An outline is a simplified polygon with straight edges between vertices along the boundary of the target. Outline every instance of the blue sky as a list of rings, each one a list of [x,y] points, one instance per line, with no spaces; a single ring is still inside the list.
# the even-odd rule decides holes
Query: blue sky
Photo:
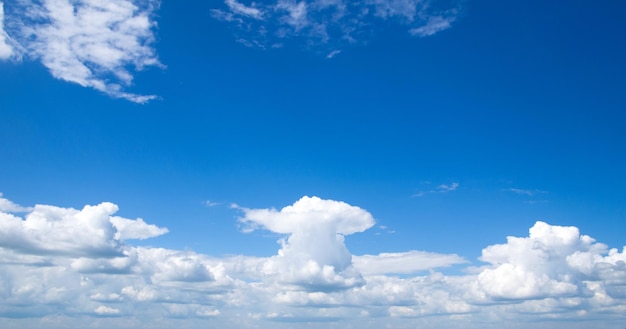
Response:
[[[200,1],[78,0],[8,1],[0,2],[0,265],[0,323],[9,328],[64,328],[86,323],[117,328],[204,327],[208,325],[249,328],[290,327],[409,327],[442,328],[463,326],[474,328],[589,326],[624,328],[626,308],[626,254],[625,132],[626,46],[623,41],[625,4],[617,1],[590,3],[463,1],[372,0],[353,4],[342,0]]]

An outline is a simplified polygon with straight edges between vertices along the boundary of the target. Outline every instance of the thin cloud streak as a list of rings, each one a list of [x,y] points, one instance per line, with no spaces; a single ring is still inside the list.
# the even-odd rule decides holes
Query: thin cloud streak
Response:
[[[418,192],[412,195],[414,197],[422,197],[428,194],[442,194],[454,191],[459,187],[459,183],[458,182],[454,182],[450,184],[449,185],[445,184],[440,185],[435,188]]]
[[[542,194],[547,194],[548,192],[540,190],[535,189],[535,190],[522,189],[516,188],[509,188],[505,189],[502,189],[502,191],[516,193],[514,194],[523,195],[530,196],[530,197]]]

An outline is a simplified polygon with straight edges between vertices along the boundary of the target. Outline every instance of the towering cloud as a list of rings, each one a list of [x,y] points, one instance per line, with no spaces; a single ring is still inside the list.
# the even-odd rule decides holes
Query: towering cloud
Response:
[[[341,202],[330,200],[324,200],[317,197],[303,197],[292,205],[285,207],[279,211],[272,209],[243,209],[245,216],[239,220],[248,225],[250,229],[261,227],[276,233],[288,234],[287,238],[280,241],[282,246],[277,255],[267,260],[263,268],[263,272],[270,277],[277,278],[280,282],[292,284],[314,290],[340,289],[355,286],[363,283],[363,279],[352,265],[352,257],[344,243],[344,236],[364,231],[373,226],[375,222],[371,214],[360,208]]]

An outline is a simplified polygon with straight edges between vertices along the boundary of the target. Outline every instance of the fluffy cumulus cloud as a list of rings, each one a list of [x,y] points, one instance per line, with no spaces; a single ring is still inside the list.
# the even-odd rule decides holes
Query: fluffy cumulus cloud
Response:
[[[529,238],[508,237],[506,244],[489,246],[483,250],[482,260],[492,265],[478,274],[478,284],[487,295],[497,299],[519,300],[577,296],[591,292],[590,287],[596,286],[592,283],[602,281],[605,288],[614,289],[626,283],[626,254],[615,249],[608,250],[606,245],[597,242],[587,235],[581,235],[576,227],[552,226],[544,222],[537,222],[530,230]]]
[[[458,4],[451,2],[412,0],[378,0],[356,1],[334,0],[276,0],[260,2],[240,2],[236,0],[225,0],[223,6],[212,11],[213,16],[217,19],[232,24],[236,32],[237,40],[246,46],[269,47],[282,47],[286,40],[298,40],[305,46],[328,50],[327,57],[331,58],[338,54],[340,48],[365,42],[374,32],[376,25],[386,21],[391,21],[403,26],[412,35],[423,37],[430,36],[451,27],[459,12]]]
[[[15,47],[9,46],[7,39],[19,45],[18,49],[28,58],[40,60],[54,77],[86,87],[90,87],[116,98],[123,98],[140,104],[155,98],[155,96],[130,93],[124,90],[133,83],[133,71],[142,69],[149,66],[161,66],[153,47],[155,23],[153,19],[154,12],[159,6],[159,0],[116,0],[112,1],[90,0],[27,0],[7,3],[5,16],[0,2],[0,58],[7,58],[15,55]],[[11,25],[2,29],[2,16]]]
[[[166,233],[167,229],[146,225],[141,219],[133,220],[112,216],[119,208],[114,204],[105,202],[95,206],[85,206],[82,210],[45,205],[37,205],[28,213],[24,219],[10,213],[2,212],[0,224],[0,246],[25,253],[34,254],[99,255],[103,257],[123,255],[123,239],[154,237]],[[14,211],[22,208],[14,206]]]
[[[376,255],[352,255],[345,244],[350,235],[365,231],[375,224],[373,216],[364,209],[342,202],[314,197],[304,197],[292,204],[279,209],[251,209],[238,207],[245,230],[265,230],[283,235],[278,253],[264,257],[234,255],[217,257],[191,251],[132,245],[133,240],[155,237],[168,231],[139,219],[128,219],[117,216],[118,206],[108,202],[76,209],[44,205],[24,207],[0,197],[0,326],[5,327],[36,328],[63,328],[98,324],[102,326],[121,328],[169,328],[176,326],[199,329],[208,326],[248,328],[290,328],[304,323],[311,328],[345,327],[346,323],[362,328],[447,327],[482,328],[528,328],[560,328],[564,319],[571,328],[595,327],[622,328],[626,309],[626,250],[612,249],[579,232],[576,227],[554,226],[541,221],[534,224],[526,237],[508,237],[505,243],[487,246],[475,265],[456,255],[421,251],[383,252]],[[443,274],[439,269],[453,265],[466,267],[455,274]]]
[[[272,209],[243,209],[245,216],[239,220],[248,225],[250,230],[258,226],[276,233],[288,234],[287,238],[281,240],[282,247],[276,256],[269,259],[263,266],[263,273],[269,276],[276,276],[279,281],[313,289],[343,289],[363,284],[363,280],[359,273],[353,268],[351,255],[344,243],[344,236],[364,231],[373,226],[375,222],[371,214],[361,208],[349,205],[345,203],[331,200],[323,200],[317,197],[303,197],[292,205],[285,207],[279,211]]]

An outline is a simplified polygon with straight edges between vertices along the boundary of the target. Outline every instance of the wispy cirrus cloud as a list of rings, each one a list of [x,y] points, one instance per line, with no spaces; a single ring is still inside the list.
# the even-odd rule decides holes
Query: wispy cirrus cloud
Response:
[[[369,40],[381,22],[391,21],[405,27],[411,35],[422,37],[430,36],[451,27],[459,13],[459,6],[443,7],[436,1],[408,0],[373,0],[354,2],[342,0],[275,0],[261,3],[257,2],[243,3],[236,0],[225,0],[223,7],[212,10],[213,18],[231,23],[234,27],[237,40],[246,46],[271,47],[282,47],[287,40],[295,40],[306,47],[327,50],[327,59],[337,55],[339,50],[345,46],[365,43]]]
[[[459,186],[459,182],[454,182],[450,184],[441,184],[433,188],[428,189],[419,191],[417,193],[413,194],[413,197],[420,197],[424,196],[428,194],[439,194],[446,193],[457,190]]]
[[[535,189],[533,190],[529,189],[509,188],[505,188],[507,189],[502,189],[502,191],[509,192],[520,195],[530,196],[534,196],[549,193],[546,191]]]
[[[548,194],[548,191],[537,189],[531,189],[509,188],[505,188],[500,191],[511,193],[526,198],[524,203],[531,204],[538,204],[550,202],[544,197]]]
[[[395,327],[436,327],[501,328],[503,319],[526,326],[554,328],[566,321],[568,326],[579,329],[588,327],[590,321],[603,327],[613,327],[624,320],[626,300],[626,251],[609,247],[582,233],[575,227],[536,222],[525,237],[508,237],[504,243],[486,246],[480,259],[483,263],[457,275],[438,273],[437,268],[468,263],[457,255],[418,251],[383,253],[375,255],[351,255],[343,239],[374,226],[373,216],[364,209],[343,202],[312,197],[303,197],[291,205],[278,209],[252,209],[236,207],[242,214],[240,220],[255,229],[262,229],[285,235],[277,254],[269,257],[238,255],[217,257],[186,250],[134,246],[125,239],[149,238],[164,234],[165,230],[138,220],[122,219],[114,216],[118,206],[108,202],[76,209],[51,206],[18,207],[20,211],[28,209],[22,218],[11,213],[17,206],[0,208],[0,323],[13,327],[76,327],[104,318],[111,327],[134,327],[146,319],[159,319],[159,327],[166,328],[183,325],[189,328],[204,328],[209,317],[215,326],[246,328],[291,328],[296,323],[307,323],[307,327],[322,328],[350,323],[366,328],[379,328],[391,324]]]
[[[127,92],[133,81],[133,73],[150,66],[162,67],[153,47],[155,23],[153,19],[154,12],[159,6],[159,0],[114,0],[110,1],[88,0],[71,1],[67,0],[27,0],[12,2],[4,18],[12,24],[0,33],[0,56],[8,57],[6,40],[9,36],[19,47],[25,57],[40,60],[55,78],[98,90],[114,98],[122,98],[138,103],[144,103],[157,97],[153,95],[143,95]]]

